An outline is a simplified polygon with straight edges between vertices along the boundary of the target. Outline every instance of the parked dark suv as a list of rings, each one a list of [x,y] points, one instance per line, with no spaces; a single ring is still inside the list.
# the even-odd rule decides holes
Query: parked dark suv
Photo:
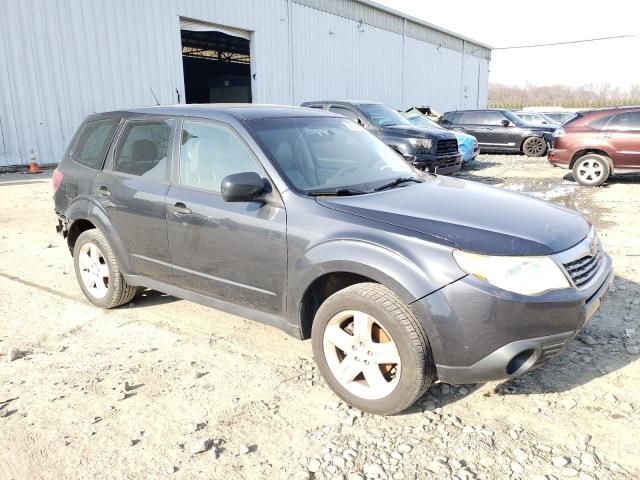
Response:
[[[555,132],[553,148],[549,154],[548,161],[555,166],[572,169],[575,180],[585,186],[595,186],[603,184],[611,174],[640,174],[640,106],[602,109],[579,113]]]
[[[598,308],[612,281],[611,259],[603,250],[594,229],[580,214],[542,201],[475,183],[425,173],[415,169],[373,135],[343,117],[326,111],[291,107],[210,105],[160,107],[90,115],[78,130],[53,177],[59,227],[71,251],[79,285],[90,302],[106,309],[129,303],[141,288],[150,288],[273,325],[301,339],[311,338],[315,359],[327,383],[346,401],[365,411],[386,414],[398,412],[412,404],[436,378],[453,383],[470,383],[517,376],[543,364],[577,334]]]
[[[530,157],[540,157],[545,155],[552,140],[552,136],[557,127],[544,125],[528,124],[510,110],[461,110],[444,113],[439,122],[443,127],[472,135],[477,138],[481,151],[510,152],[522,153]]]
[[[341,101],[315,101],[302,103],[303,107],[324,109],[342,115],[363,127],[410,160],[414,166],[423,170],[427,169],[433,173],[448,174],[460,170],[462,163],[462,156],[459,151],[457,137],[440,129],[414,125],[410,121],[397,111],[381,103],[369,102]]]

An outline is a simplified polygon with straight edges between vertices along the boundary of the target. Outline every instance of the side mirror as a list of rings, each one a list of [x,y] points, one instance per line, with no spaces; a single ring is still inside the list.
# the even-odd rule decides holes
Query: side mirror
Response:
[[[229,175],[223,178],[221,186],[221,194],[224,201],[229,202],[248,202],[256,200],[258,196],[265,192],[265,182],[256,172],[245,172]]]
[[[365,123],[362,119],[358,117],[356,121],[357,124],[361,126],[361,127],[366,129],[367,127]]]
[[[511,124],[509,120],[506,119],[502,119],[504,120],[501,120],[501,124],[503,127],[507,127]]]

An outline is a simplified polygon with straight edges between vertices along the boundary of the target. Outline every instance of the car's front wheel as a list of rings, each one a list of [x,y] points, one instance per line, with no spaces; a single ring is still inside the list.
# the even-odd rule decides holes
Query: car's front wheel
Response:
[[[104,235],[99,229],[90,229],[80,234],[75,243],[73,252],[75,272],[79,284],[87,299],[97,306],[109,309],[130,302],[137,293],[137,287],[128,285],[122,274],[116,256]]]
[[[522,149],[524,154],[529,157],[540,157],[545,155],[547,151],[547,143],[545,139],[541,137],[528,137],[523,143]]]
[[[320,307],[315,317],[312,330],[312,342],[315,359],[323,376],[331,388],[344,400],[352,406],[371,413],[387,415],[401,412],[410,406],[425,392],[436,376],[435,367],[426,333],[423,326],[406,304],[388,288],[376,283],[361,283],[346,288],[330,296]]]
[[[575,163],[573,167],[573,175],[575,180],[582,185],[587,186],[598,186],[604,183],[610,175],[610,168],[608,159],[601,155],[595,154],[588,154],[579,158]]]

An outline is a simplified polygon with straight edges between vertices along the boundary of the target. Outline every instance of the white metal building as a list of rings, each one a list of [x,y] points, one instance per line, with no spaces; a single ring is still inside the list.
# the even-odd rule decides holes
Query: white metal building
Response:
[[[258,103],[299,104],[305,100],[334,99],[363,99],[384,102],[398,109],[427,104],[439,111],[486,106],[490,47],[364,0],[0,0],[0,166],[28,163],[31,148],[36,152],[40,163],[56,163],[77,126],[88,113],[159,104],[224,101],[252,101]]]

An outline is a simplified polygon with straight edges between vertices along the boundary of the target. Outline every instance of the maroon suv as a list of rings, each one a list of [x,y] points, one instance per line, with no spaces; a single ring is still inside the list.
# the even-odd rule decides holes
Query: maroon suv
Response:
[[[547,158],[552,165],[572,170],[576,181],[585,186],[595,186],[603,184],[611,174],[619,174],[640,173],[640,106],[593,110],[580,113],[574,118],[555,131],[553,147]]]

